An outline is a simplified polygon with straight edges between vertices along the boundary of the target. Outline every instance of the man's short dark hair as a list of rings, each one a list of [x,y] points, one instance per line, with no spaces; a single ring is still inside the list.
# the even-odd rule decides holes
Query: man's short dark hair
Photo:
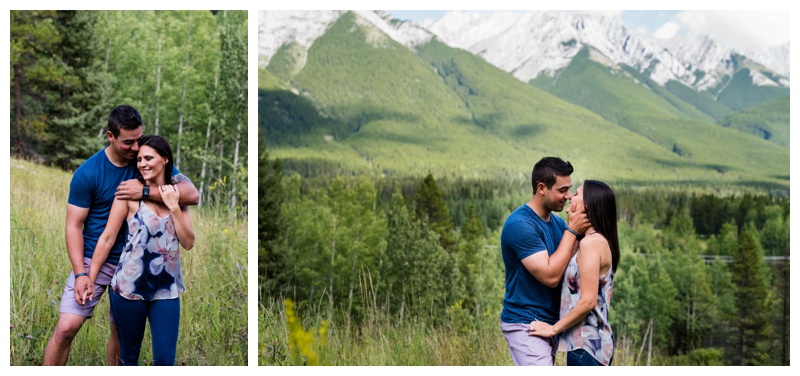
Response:
[[[534,165],[531,176],[531,181],[534,195],[535,194],[537,185],[542,182],[549,190],[554,185],[557,176],[565,177],[570,176],[573,171],[572,165],[558,157],[544,157]]]
[[[115,137],[119,137],[120,129],[130,130],[134,130],[143,125],[141,117],[137,110],[131,106],[127,105],[120,105],[112,110],[108,118],[108,129]]]

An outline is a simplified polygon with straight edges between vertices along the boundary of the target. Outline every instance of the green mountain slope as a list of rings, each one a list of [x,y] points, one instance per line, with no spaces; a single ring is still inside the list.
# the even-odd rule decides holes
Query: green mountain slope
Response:
[[[532,84],[571,102],[590,109],[609,121],[620,125],[646,137],[666,150],[671,151],[682,159],[678,166],[692,166],[709,169],[711,175],[735,175],[737,180],[758,176],[775,183],[788,185],[788,179],[781,178],[789,175],[789,155],[787,150],[776,149],[763,140],[734,130],[720,127],[704,119],[695,112],[686,111],[686,105],[677,96],[663,97],[663,91],[654,91],[641,77],[637,77],[628,70],[611,67],[591,59],[588,50],[584,50],[569,66],[557,74],[555,78],[537,78]]]
[[[698,92],[693,89],[688,87],[683,84],[676,81],[670,81],[665,84],[665,88],[671,93],[679,98],[683,101],[692,105],[701,111],[709,115],[714,119],[719,119],[734,112],[732,109],[715,100],[713,95],[706,91],[702,92]]]
[[[726,117],[718,122],[720,125],[745,132],[759,137],[789,149],[790,141],[790,103],[789,96],[785,96],[747,109],[739,113],[733,114]]]
[[[740,111],[761,103],[789,95],[789,89],[776,87],[753,85],[751,77],[751,68],[744,68],[737,71],[731,81],[727,83],[718,96],[718,100],[722,103],[736,111]]]
[[[600,81],[584,78],[591,90],[573,90],[588,103],[578,106],[537,87],[522,82],[473,55],[434,40],[412,52],[351,12],[337,20],[302,57],[290,46],[270,60],[271,72],[260,70],[259,124],[266,132],[271,156],[281,158],[287,168],[309,173],[423,176],[430,172],[439,177],[492,178],[527,180],[533,163],[544,155],[557,155],[575,164],[577,180],[589,178],[620,182],[680,184],[749,184],[788,187],[788,153],[764,153],[755,159],[777,166],[763,171],[752,167],[758,162],[743,161],[721,151],[727,148],[719,145],[707,154],[699,147],[716,139],[761,150],[768,142],[711,123],[713,118],[660,87],[655,94],[642,79],[631,85],[635,77],[624,71],[593,73]],[[564,73],[553,89],[574,80]],[[704,135],[698,138],[691,135],[698,129]],[[596,69],[587,58],[585,67]],[[572,87],[581,87],[576,78]],[[615,79],[609,73],[626,77]],[[676,128],[675,133],[661,128]]]

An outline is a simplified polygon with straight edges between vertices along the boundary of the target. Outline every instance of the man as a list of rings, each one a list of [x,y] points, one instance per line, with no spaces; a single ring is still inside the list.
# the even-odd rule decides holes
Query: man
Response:
[[[108,285],[115,270],[125,241],[127,231],[120,231],[113,247],[95,282],[93,297],[89,299],[83,296],[90,283],[87,274],[95,246],[106,225],[111,207],[115,197],[127,200],[147,199],[161,201],[159,190],[144,185],[136,178],[138,173],[135,162],[138,150],[138,141],[142,136],[142,120],[138,112],[131,106],[124,105],[116,107],[109,115],[107,135],[109,145],[85,161],[75,172],[70,183],[65,232],[67,249],[72,268],[62,295],[59,318],[55,329],[45,348],[43,365],[66,365],[73,339],[87,318],[93,317],[94,308]],[[185,176],[173,169],[173,181],[178,183],[176,187],[180,192],[180,205],[197,205],[199,199],[197,190]],[[111,332],[107,348],[107,360],[109,365],[116,365],[119,354],[119,341],[113,319],[109,312],[109,319]]]
[[[501,234],[501,247],[505,270],[506,291],[501,316],[501,329],[507,342],[514,365],[553,365],[557,341],[536,336],[528,336],[528,329],[531,322],[537,320],[554,324],[559,318],[561,279],[582,233],[588,229],[589,223],[585,213],[568,212],[568,225],[559,217],[550,213],[561,211],[572,196],[569,191],[572,186],[571,175],[573,169],[570,163],[555,157],[545,157],[535,164],[531,179],[533,195],[530,201],[517,209],[508,217]]]

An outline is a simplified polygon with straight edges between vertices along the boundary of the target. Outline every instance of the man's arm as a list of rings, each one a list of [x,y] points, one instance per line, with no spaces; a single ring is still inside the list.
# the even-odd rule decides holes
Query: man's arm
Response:
[[[575,235],[569,231],[565,230],[558,247],[552,255],[548,255],[548,252],[539,252],[527,257],[522,260],[523,266],[540,282],[545,285],[552,288],[556,287],[561,280],[564,272],[572,256],[577,244],[577,239]],[[568,227],[580,233],[584,233],[589,226],[589,222],[585,212],[577,213],[568,212]]]
[[[173,182],[180,193],[179,205],[184,206],[197,205],[199,202],[199,195],[197,189],[189,179],[184,174],[177,174],[172,177]],[[142,191],[143,183],[136,179],[131,179],[121,183],[114,197],[125,200],[140,200],[142,197]],[[148,199],[163,203],[160,192],[156,187],[151,187],[149,193]]]
[[[89,209],[68,204],[67,209],[65,232],[66,244],[69,258],[75,275],[86,272],[84,264],[84,253],[83,224],[89,213]],[[75,279],[74,289],[76,301],[83,304],[82,299],[83,292],[91,283],[89,276],[82,276]]]

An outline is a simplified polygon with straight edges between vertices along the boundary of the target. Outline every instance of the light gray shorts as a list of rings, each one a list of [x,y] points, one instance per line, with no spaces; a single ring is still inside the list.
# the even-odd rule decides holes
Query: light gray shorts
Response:
[[[529,324],[500,322],[501,330],[507,342],[512,359],[515,365],[520,366],[553,366],[557,348],[557,337],[550,338],[546,338],[535,336],[528,336]]]
[[[60,308],[60,312],[74,314],[86,317],[92,317],[95,307],[108,286],[109,286],[114,273],[118,265],[108,263],[104,263],[101,268],[96,278],[92,300],[88,300],[82,305],[75,300],[74,285],[75,282],[74,271],[71,271],[62,294]],[[84,261],[85,269],[88,271],[92,259],[84,257]],[[113,316],[109,308],[109,322],[114,323]]]

